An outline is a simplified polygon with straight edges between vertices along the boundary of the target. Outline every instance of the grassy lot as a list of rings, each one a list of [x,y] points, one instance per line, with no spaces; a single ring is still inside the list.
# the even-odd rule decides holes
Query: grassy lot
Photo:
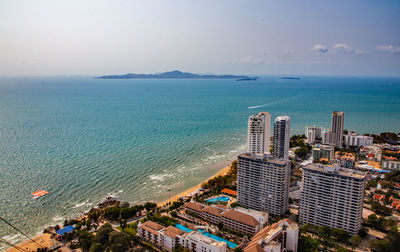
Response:
[[[125,228],[123,232],[129,233],[131,234],[136,235],[137,231],[136,227],[132,225],[128,224],[126,228]],[[116,227],[117,230],[122,231],[122,228],[120,227]]]

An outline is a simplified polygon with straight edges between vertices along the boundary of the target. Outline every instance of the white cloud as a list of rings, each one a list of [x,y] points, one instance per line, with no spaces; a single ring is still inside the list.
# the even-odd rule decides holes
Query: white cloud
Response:
[[[333,44],[333,49],[334,53],[339,53],[356,54],[362,54],[364,53],[360,50],[356,50],[354,49],[350,46],[344,43],[339,43],[334,45]]]
[[[313,50],[316,51],[323,53],[329,52],[328,51],[328,47],[324,45],[320,44],[316,44],[313,46]]]
[[[382,51],[392,53],[400,53],[400,46],[386,45],[380,45],[376,47],[376,49]]]

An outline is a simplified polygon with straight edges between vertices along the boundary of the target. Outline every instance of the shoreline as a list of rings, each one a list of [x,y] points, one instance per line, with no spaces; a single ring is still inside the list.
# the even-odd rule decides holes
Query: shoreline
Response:
[[[229,171],[231,166],[232,160],[229,165],[228,165],[218,172],[212,176],[206,179],[200,183],[182,192],[178,193],[174,195],[169,199],[158,202],[156,202],[158,207],[164,207],[167,203],[171,202],[171,203],[176,201],[183,196],[187,196],[201,188],[201,185],[218,176],[226,175]],[[47,245],[53,246],[55,243],[49,234],[41,234],[32,238],[42,245],[46,246]],[[29,240],[25,240],[15,245],[18,247],[30,251],[36,251],[39,246],[31,241]],[[5,250],[7,252],[18,252],[19,250],[12,247]]]
[[[171,198],[160,202],[157,202],[157,206],[160,207],[164,206],[168,203],[170,203],[174,202],[178,200],[182,197],[187,196],[201,188],[201,185],[218,176],[222,176],[225,175],[229,172],[231,165],[232,164],[229,164],[229,165],[225,167],[217,173],[210,177],[205,180],[199,184],[196,185],[184,191],[171,196]],[[232,160],[230,163],[232,163],[234,161]]]

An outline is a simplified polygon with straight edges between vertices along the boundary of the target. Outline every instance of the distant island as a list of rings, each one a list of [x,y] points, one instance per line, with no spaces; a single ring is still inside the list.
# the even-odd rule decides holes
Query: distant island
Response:
[[[254,81],[258,80],[258,77],[247,77],[243,78],[237,79],[237,81]]]
[[[294,80],[299,80],[302,78],[298,77],[283,77],[280,79]]]
[[[105,75],[94,78],[97,79],[228,79],[249,80],[256,80],[258,77],[251,77],[239,75],[222,75],[204,74],[206,75],[195,74],[176,70],[174,71],[166,72],[158,74],[135,74],[131,73],[120,75]]]

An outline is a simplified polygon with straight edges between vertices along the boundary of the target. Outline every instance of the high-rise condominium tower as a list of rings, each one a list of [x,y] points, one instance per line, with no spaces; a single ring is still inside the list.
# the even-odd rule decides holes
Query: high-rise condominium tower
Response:
[[[342,148],[343,139],[344,119],[344,112],[343,112],[336,111],[332,112],[332,121],[331,130],[333,134],[333,142],[334,146],[338,148]]]
[[[248,144],[247,148],[248,152],[255,154],[260,153],[270,153],[270,123],[271,125],[270,118],[270,112],[260,112],[259,114],[255,115],[249,117],[248,124],[248,139],[247,144]]]
[[[273,153],[275,157],[284,159],[288,159],[289,146],[290,136],[290,117],[286,116],[279,116],[275,119],[274,128],[273,149]]]
[[[256,154],[246,153],[238,156],[238,176],[237,180],[238,202],[241,205],[245,207],[261,211],[265,211],[274,215],[282,215],[288,210],[288,191],[290,179],[290,161],[275,158],[271,158],[266,154]]]
[[[356,234],[359,230],[361,226],[363,207],[365,179],[365,173],[351,169],[342,168],[329,166],[325,166],[320,164],[309,164],[304,167],[303,188],[301,195],[299,214],[299,220],[301,224],[305,223],[343,229],[352,234]]]

